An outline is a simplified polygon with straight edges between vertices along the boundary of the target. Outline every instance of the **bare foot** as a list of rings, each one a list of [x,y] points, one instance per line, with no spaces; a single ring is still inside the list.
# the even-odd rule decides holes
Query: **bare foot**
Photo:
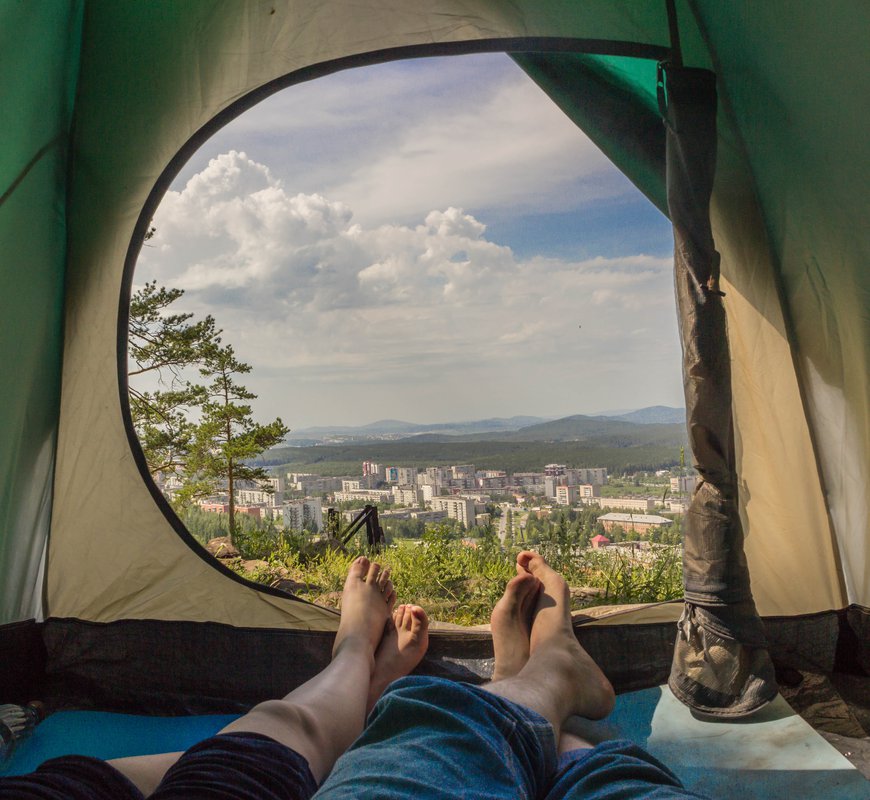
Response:
[[[516,675],[525,665],[529,658],[532,618],[541,584],[537,578],[524,570],[508,582],[503,595],[496,604],[491,615],[491,629],[495,657],[492,680],[497,681]]]
[[[570,609],[570,596],[567,584],[560,574],[553,570],[539,554],[529,551],[521,551],[517,557],[517,566],[535,576],[542,584],[535,608],[530,640],[530,660],[521,677],[529,673],[548,675],[555,684],[561,684],[566,690],[562,699],[565,718],[573,714],[590,719],[599,719],[608,715],[614,706],[614,693],[611,685],[603,673],[577,640],[573,630]]]
[[[418,605],[398,605],[375,653],[375,668],[371,679],[367,705],[367,713],[371,710],[389,683],[410,673],[421,661],[428,647],[428,618],[424,610]]]
[[[393,587],[388,574],[384,575],[379,564],[361,556],[352,563],[345,584],[341,600],[341,617],[333,648],[333,659],[345,647],[353,646],[362,648],[373,661],[375,650],[383,635],[395,598]]]

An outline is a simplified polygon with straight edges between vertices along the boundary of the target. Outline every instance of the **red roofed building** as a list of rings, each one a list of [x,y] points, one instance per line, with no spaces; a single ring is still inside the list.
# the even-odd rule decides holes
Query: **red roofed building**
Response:
[[[597,549],[605,545],[610,543],[611,540],[605,536],[599,534],[591,538],[590,543],[593,548]]]

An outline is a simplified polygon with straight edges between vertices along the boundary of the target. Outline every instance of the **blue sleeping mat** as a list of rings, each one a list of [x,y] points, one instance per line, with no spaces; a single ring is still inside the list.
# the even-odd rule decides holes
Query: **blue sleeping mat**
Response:
[[[745,720],[728,722],[698,719],[664,687],[625,694],[618,697],[615,711],[606,721],[595,723],[580,721],[572,728],[594,742],[607,738],[628,738],[640,744],[668,765],[688,787],[716,798],[732,797],[750,800],[870,800],[870,784],[849,761],[833,748],[779,697],[761,712]],[[102,758],[179,751],[217,732],[237,716],[150,717],[98,712],[59,712],[46,719],[16,752],[6,773],[19,774],[33,770],[44,759],[76,752]]]
[[[69,754],[80,754],[105,759],[127,756],[182,751],[203,739],[213,735],[239,716],[223,715],[168,717],[158,717],[87,711],[62,711],[48,716],[35,730],[32,736],[20,744],[3,774],[23,774],[33,770],[46,759]]]

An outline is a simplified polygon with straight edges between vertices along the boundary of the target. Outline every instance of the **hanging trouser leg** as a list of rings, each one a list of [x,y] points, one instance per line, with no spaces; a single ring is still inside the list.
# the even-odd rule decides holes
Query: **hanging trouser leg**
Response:
[[[683,358],[683,374],[689,440],[700,479],[684,521],[684,577],[686,606],[679,627],[669,685],[675,696],[690,707],[719,716],[741,716],[755,711],[775,697],[777,689],[763,629],[754,604],[743,545],[744,537],[739,515],[732,407],[730,358],[723,296],[719,289],[719,256],[714,247],[709,211],[715,171],[717,135],[715,75],[707,70],[666,66],[661,98],[667,97],[666,123],[668,207],[675,238],[675,283]]]

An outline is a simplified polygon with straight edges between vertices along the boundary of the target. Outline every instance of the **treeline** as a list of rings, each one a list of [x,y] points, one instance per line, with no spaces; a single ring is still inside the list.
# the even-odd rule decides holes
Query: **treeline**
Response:
[[[363,445],[325,445],[309,447],[277,447],[266,452],[255,461],[260,465],[278,468],[284,471],[306,472],[326,476],[350,475],[359,474],[362,461],[369,460],[388,465],[414,466],[420,468],[470,463],[481,469],[502,469],[511,473],[541,471],[545,464],[558,463],[573,467],[604,467],[611,473],[618,474],[669,468],[679,464],[679,449],[670,446],[650,445],[615,447],[591,447],[568,442],[374,442]]]

